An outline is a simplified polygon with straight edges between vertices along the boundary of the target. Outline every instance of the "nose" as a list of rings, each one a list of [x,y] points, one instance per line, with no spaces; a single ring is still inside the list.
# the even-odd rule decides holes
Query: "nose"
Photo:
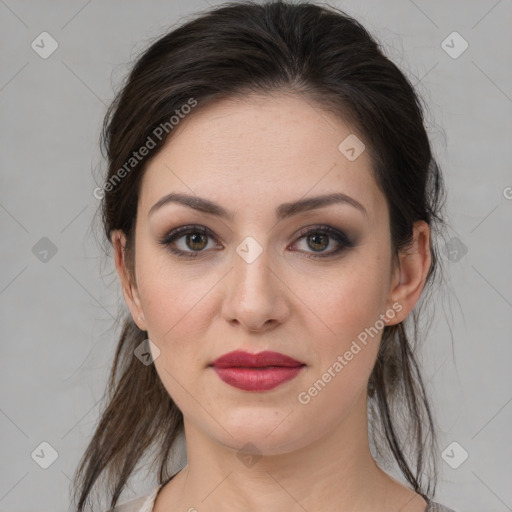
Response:
[[[252,263],[247,261],[237,253],[234,254],[233,267],[224,283],[223,317],[232,325],[239,325],[249,332],[264,332],[283,323],[289,314],[288,292],[282,277],[269,260],[267,250],[263,251]]]

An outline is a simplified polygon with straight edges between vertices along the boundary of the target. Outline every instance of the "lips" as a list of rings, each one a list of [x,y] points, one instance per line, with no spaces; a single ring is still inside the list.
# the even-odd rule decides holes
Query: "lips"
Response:
[[[217,359],[210,365],[222,381],[233,387],[247,391],[264,391],[272,389],[296,377],[301,371],[305,364],[281,353],[267,351],[256,354],[252,354],[242,351],[233,351]]]
[[[291,368],[301,366],[305,363],[303,363],[283,354],[277,352],[267,351],[261,352],[257,354],[253,354],[243,351],[233,351],[220,357],[211,363],[211,365],[220,368],[240,367],[251,368],[280,367],[286,367]]]

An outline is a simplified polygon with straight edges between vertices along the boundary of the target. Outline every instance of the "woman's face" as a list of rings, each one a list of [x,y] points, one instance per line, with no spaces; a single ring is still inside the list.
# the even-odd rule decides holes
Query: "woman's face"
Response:
[[[400,302],[400,275],[393,270],[387,203],[371,175],[369,154],[353,146],[353,130],[338,119],[297,96],[248,97],[244,102],[224,101],[193,112],[176,126],[168,145],[149,163],[141,184],[135,234],[135,285],[125,296],[135,321],[159,350],[154,363],[165,388],[184,415],[185,425],[235,450],[250,440],[262,454],[279,454],[307,446],[333,430],[365,403],[367,382],[376,358],[383,326],[400,322],[412,307],[415,298]],[[244,390],[223,381],[211,365],[216,358],[235,350],[257,353],[268,350],[282,353],[304,364],[295,377],[267,391]],[[192,207],[172,200],[155,206],[170,193],[188,197]],[[178,228],[190,226],[166,246],[160,242]],[[339,193],[339,201],[310,200]]]

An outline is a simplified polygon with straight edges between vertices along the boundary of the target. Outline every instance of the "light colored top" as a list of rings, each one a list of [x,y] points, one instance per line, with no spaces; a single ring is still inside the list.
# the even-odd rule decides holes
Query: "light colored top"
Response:
[[[113,510],[113,512],[153,512],[154,504],[159,491],[169,480],[168,481],[160,485],[150,493],[117,506]],[[433,501],[429,500],[426,496],[422,495],[427,502],[427,506],[424,512],[457,512],[452,509]]]

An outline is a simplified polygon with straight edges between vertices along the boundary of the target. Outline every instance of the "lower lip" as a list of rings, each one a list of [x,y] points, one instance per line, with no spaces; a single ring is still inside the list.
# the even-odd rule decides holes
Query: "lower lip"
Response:
[[[272,389],[292,379],[298,375],[304,365],[296,367],[279,367],[257,368],[237,367],[223,368],[213,367],[218,376],[226,383],[237,388],[248,391],[264,391]]]

